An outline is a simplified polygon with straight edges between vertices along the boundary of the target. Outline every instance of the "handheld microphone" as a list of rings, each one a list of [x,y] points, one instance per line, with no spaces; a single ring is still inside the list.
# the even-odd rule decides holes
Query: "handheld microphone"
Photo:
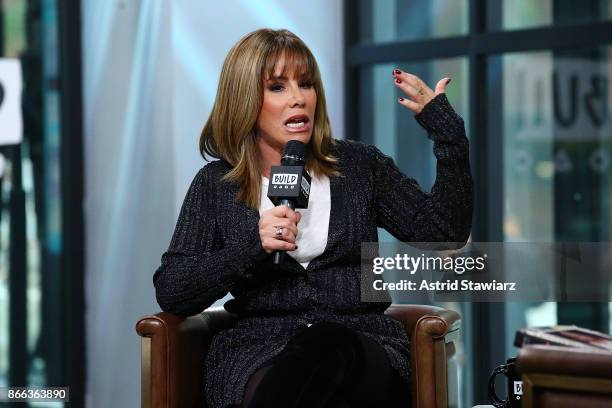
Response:
[[[297,208],[308,208],[308,203],[311,181],[310,175],[305,171],[304,167],[306,163],[306,146],[302,142],[295,140],[291,140],[285,145],[280,166],[271,166],[270,181],[267,196],[276,206],[285,205],[294,210]],[[285,251],[275,251],[273,255],[273,262],[278,265],[282,263],[285,255]]]

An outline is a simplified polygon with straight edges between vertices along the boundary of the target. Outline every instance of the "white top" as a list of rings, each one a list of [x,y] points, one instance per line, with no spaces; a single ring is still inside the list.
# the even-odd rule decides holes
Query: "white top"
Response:
[[[306,268],[311,260],[323,253],[327,244],[331,203],[329,178],[326,175],[321,178],[312,177],[308,208],[306,209],[296,209],[296,211],[301,213],[301,219],[297,226],[298,232],[296,241],[298,248],[294,251],[286,251],[305,268]],[[259,213],[275,207],[267,195],[269,181],[268,177],[262,177],[262,183]]]

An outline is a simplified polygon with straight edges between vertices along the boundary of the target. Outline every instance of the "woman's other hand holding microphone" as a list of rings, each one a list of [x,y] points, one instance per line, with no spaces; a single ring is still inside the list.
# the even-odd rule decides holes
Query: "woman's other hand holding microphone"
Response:
[[[259,226],[259,233],[262,246],[266,253],[270,254],[276,250],[293,251],[297,249],[296,238],[298,233],[297,226],[301,218],[301,214],[284,205],[281,205],[262,212],[260,217]]]

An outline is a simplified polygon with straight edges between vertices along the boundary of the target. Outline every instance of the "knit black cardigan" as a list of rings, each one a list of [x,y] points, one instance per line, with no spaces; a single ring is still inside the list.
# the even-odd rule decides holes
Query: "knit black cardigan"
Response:
[[[437,159],[437,178],[430,193],[422,191],[416,181],[405,176],[396,166],[391,158],[381,153],[376,147],[353,141],[336,140],[333,149],[341,176],[330,178],[331,204],[328,241],[324,253],[312,260],[305,269],[289,255],[282,269],[275,268],[262,247],[258,232],[259,212],[236,200],[239,185],[220,180],[231,168],[223,159],[209,163],[197,173],[186,195],[170,245],[153,277],[157,300],[162,310],[183,316],[196,315],[229,292],[235,297],[223,306],[239,316],[237,324],[214,335],[205,363],[205,388],[208,407],[221,408],[241,402],[247,380],[262,364],[280,352],[291,337],[307,324],[325,320],[339,322],[372,338],[384,347],[394,368],[409,382],[409,341],[401,324],[382,313],[390,304],[390,296],[377,303],[361,302],[361,243],[378,241],[377,227],[383,227],[402,242],[465,242],[470,234],[473,203],[473,187],[469,163],[469,148],[462,118],[455,113],[444,94],[439,94],[415,117],[434,142],[434,153]]]

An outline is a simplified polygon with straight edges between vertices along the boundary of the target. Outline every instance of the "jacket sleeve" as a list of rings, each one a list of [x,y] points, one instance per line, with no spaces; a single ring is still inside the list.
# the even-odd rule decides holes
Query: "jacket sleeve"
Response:
[[[375,146],[368,146],[368,152],[374,175],[375,204],[378,226],[384,228],[401,241],[422,242],[452,242],[465,243],[469,237],[471,229],[473,202],[473,183],[470,171],[469,156],[469,143],[466,137],[462,118],[456,114],[443,93],[433,98],[415,118],[420,125],[427,130],[428,137],[434,141],[433,152],[437,159],[437,169],[436,180],[430,193],[424,192],[415,180],[404,175],[391,158],[383,154]]]
[[[245,241],[230,247],[223,247],[216,230],[213,181],[210,173],[205,166],[196,175],[187,193],[168,249],[162,256],[161,265],[154,274],[153,278],[157,301],[163,311],[170,312],[180,316],[189,316],[199,313],[216,301],[226,295],[243,275],[245,271],[252,267],[258,256],[265,255],[257,232],[245,233]]]

